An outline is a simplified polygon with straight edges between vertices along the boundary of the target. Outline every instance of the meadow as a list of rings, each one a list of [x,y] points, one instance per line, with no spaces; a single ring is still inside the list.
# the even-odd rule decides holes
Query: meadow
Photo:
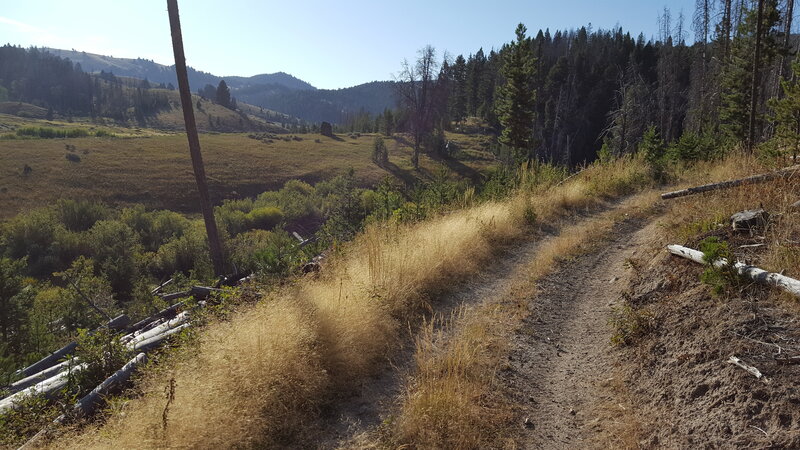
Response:
[[[99,129],[113,135],[108,137],[41,139],[0,139],[0,220],[9,218],[34,206],[48,204],[63,198],[101,201],[114,206],[143,204],[147,207],[190,213],[197,212],[195,184],[185,134],[177,132],[25,119],[0,114],[0,123],[17,128],[28,126],[63,128],[84,128],[94,135]],[[372,186],[386,177],[393,177],[408,185],[431,178],[444,166],[453,176],[479,178],[492,167],[494,161],[477,138],[454,134],[448,136],[462,144],[461,158],[441,160],[423,156],[420,171],[413,171],[410,164],[411,149],[408,141],[399,135],[386,139],[390,162],[381,168],[372,161],[371,153],[375,135],[356,134],[327,137],[317,134],[289,134],[203,133],[200,138],[212,200],[217,205],[225,199],[251,197],[268,190],[275,190],[294,178],[313,183],[331,178],[352,168],[359,186]]]

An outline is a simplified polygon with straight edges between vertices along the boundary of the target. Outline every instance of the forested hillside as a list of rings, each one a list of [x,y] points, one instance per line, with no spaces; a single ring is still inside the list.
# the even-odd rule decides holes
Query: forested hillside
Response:
[[[708,157],[714,142],[725,140],[753,145],[776,135],[775,110],[768,99],[782,96],[781,79],[788,76],[797,40],[790,35],[792,2],[727,0],[720,2],[700,2],[691,25],[695,43],[687,44],[689,25],[682,14],[676,17],[666,8],[659,16],[660,31],[654,42],[621,29],[597,30],[587,27],[565,31],[540,30],[530,37],[524,27],[518,40],[493,51],[477,50],[474,54],[438,59],[434,48],[421,49],[418,60],[403,65],[398,81],[400,108],[410,114],[406,130],[417,129],[420,138],[459,124],[469,115],[484,118],[498,134],[517,119],[531,139],[525,143],[501,138],[502,143],[524,148],[526,155],[558,164],[574,165],[594,160],[599,151],[613,156],[634,152],[649,128],[666,143],[680,142],[676,150],[688,158]],[[359,118],[357,128],[376,129],[384,117],[373,117],[377,122]]]

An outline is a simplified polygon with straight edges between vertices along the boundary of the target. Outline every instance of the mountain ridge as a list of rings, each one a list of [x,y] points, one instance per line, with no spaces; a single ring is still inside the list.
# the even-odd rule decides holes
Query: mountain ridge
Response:
[[[219,76],[188,67],[189,85],[195,93],[209,84],[216,87],[223,78],[234,96],[248,103],[303,119],[307,121],[341,123],[356,114],[365,112],[375,115],[395,106],[394,81],[376,81],[339,89],[319,89],[292,75],[281,71],[270,74],[259,74],[248,77],[238,76]],[[142,58],[119,58],[74,50],[67,50],[44,47],[40,49],[62,58],[69,59],[73,64],[80,65],[81,70],[91,73],[111,72],[118,76],[146,79],[150,82],[178,85],[173,67]]]

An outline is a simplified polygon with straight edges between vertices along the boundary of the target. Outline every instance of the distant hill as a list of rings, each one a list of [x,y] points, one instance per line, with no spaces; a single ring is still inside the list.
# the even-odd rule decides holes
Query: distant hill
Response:
[[[341,123],[348,117],[363,111],[376,115],[387,108],[393,108],[396,104],[394,96],[394,82],[386,81],[377,81],[348,88],[329,90],[318,89],[306,82],[286,73],[261,74],[249,77],[231,76],[223,77],[189,68],[189,83],[195,93],[207,84],[215,86],[224,78],[233,96],[244,102],[299,118],[307,121]],[[144,59],[117,58],[78,51],[45,48],[45,50],[55,55],[70,59],[73,63],[80,64],[82,70],[89,73],[110,72],[117,76],[145,79],[152,83],[160,83],[177,85],[174,66],[167,66]]]
[[[174,66],[167,66],[144,59],[118,58],[73,50],[42,48],[54,55],[69,59],[74,63],[80,64],[83,71],[91,73],[104,71],[113,73],[118,76],[131,77],[147,79],[151,82],[177,85]],[[225,79],[226,83],[233,90],[254,85],[275,84],[285,87],[290,90],[315,90],[316,88],[308,83],[293,76],[282,72],[270,74],[261,74],[250,77],[230,76],[219,76],[197,70],[189,66],[188,71],[190,85],[193,91],[197,91],[207,84],[217,85],[221,79]]]

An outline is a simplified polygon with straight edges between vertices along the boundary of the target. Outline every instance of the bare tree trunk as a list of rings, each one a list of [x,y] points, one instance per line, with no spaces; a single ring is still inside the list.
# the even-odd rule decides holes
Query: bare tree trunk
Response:
[[[764,0],[758,0],[758,7],[756,33],[755,47],[754,51],[752,75],[750,115],[749,120],[747,147],[748,151],[752,152],[755,142],[756,109],[758,104],[758,94],[760,67],[761,51],[761,46],[763,27]]]
[[[730,48],[731,26],[731,6],[732,0],[724,0],[723,17],[722,22],[723,56],[723,60],[726,61],[728,60]]]
[[[210,200],[193,108],[193,104],[189,85],[184,52],[177,0],[167,0],[168,9],[174,52],[176,71],[190,152],[199,193],[201,208],[208,236],[211,257],[216,275],[224,275],[224,263],[220,241],[213,211]]]

